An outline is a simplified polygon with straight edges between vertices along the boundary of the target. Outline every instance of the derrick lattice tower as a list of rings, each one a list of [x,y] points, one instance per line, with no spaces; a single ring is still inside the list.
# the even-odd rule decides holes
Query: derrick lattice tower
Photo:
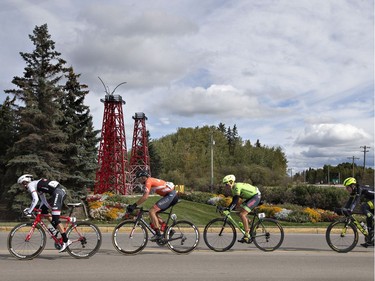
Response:
[[[138,170],[147,170],[151,175],[150,165],[150,161],[148,143],[148,139],[146,127],[146,122],[147,118],[143,112],[138,112],[133,116],[134,122],[134,127],[132,145],[130,161],[130,173],[131,175],[130,182],[133,189],[136,186],[135,175]]]
[[[101,99],[104,104],[104,110],[102,127],[100,144],[98,154],[98,169],[96,173],[96,178],[94,190],[95,193],[103,193],[109,191],[119,194],[127,194],[129,175],[129,166],[127,156],[126,140],[122,105],[126,103],[125,102],[120,95],[113,95],[114,91],[110,94],[105,86],[106,90],[105,100]],[[122,84],[122,83],[115,88],[115,89]]]

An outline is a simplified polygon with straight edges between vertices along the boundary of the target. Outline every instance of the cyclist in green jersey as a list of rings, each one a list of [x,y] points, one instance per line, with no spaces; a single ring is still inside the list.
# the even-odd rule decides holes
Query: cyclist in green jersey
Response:
[[[250,233],[249,223],[247,217],[248,213],[257,206],[260,202],[261,198],[261,194],[258,188],[252,185],[245,183],[235,182],[236,179],[234,175],[228,175],[223,178],[223,182],[226,186],[231,188],[233,198],[231,203],[229,207],[230,211],[234,209],[238,203],[240,198],[244,200],[240,206],[240,211],[239,215],[244,226],[245,234],[242,239],[237,241],[243,243],[248,243],[250,240],[250,236],[249,231]]]

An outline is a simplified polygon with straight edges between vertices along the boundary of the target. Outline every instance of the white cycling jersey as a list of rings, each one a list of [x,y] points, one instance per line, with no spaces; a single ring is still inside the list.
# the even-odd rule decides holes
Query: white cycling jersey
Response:
[[[48,208],[50,209],[51,207],[48,202],[45,196],[46,191],[44,190],[39,190],[38,192],[38,183],[43,180],[41,179],[39,180],[31,181],[27,186],[28,191],[30,192],[32,197],[32,201],[30,206],[29,208],[29,212],[30,212],[35,208],[39,201],[39,198],[41,201],[39,208],[40,208],[44,205]],[[51,188],[56,188],[57,184],[59,183],[55,181],[51,181],[48,183]]]

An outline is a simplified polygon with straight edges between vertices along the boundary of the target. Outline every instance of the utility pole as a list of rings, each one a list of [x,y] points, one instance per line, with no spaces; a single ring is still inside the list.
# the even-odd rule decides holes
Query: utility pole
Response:
[[[213,138],[213,134],[211,131],[210,139],[210,143],[211,159],[211,180],[210,184],[211,188],[211,192],[213,192],[214,180],[213,168],[214,152],[213,147],[215,144],[215,142]]]
[[[362,151],[364,154],[363,170],[363,177],[365,173],[366,157],[366,153],[370,151],[366,149],[370,148],[372,147],[366,146],[360,146],[360,148],[363,148],[363,151]]]
[[[348,159],[352,159],[352,177],[354,177],[354,162],[355,160],[359,160],[359,158],[357,158],[354,156],[350,157],[348,157]]]

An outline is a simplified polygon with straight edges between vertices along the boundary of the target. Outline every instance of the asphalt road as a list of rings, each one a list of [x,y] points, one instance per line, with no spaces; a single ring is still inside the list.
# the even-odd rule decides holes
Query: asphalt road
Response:
[[[89,259],[74,259],[66,253],[59,254],[53,247],[52,243],[48,240],[46,248],[39,257],[29,261],[20,261],[12,257],[6,247],[7,232],[0,232],[0,281],[31,281],[40,279],[53,280],[74,280],[85,281],[101,280],[162,281],[171,280],[180,281],[201,280],[199,281],[212,280],[218,281],[225,280],[250,280],[254,281],[263,280],[338,280],[342,281],[351,280],[359,281],[363,280],[374,281],[374,248],[364,248],[358,245],[351,253],[340,254],[333,251],[326,245],[324,234],[301,234],[287,233],[283,244],[279,250],[272,252],[262,252],[253,245],[244,245],[237,243],[230,251],[222,253],[213,252],[206,247],[202,238],[199,247],[194,252],[187,255],[177,255],[173,253],[166,247],[159,247],[152,243],[148,244],[144,251],[134,256],[124,256],[118,253],[113,247],[108,233],[103,233],[103,244],[98,253]]]

